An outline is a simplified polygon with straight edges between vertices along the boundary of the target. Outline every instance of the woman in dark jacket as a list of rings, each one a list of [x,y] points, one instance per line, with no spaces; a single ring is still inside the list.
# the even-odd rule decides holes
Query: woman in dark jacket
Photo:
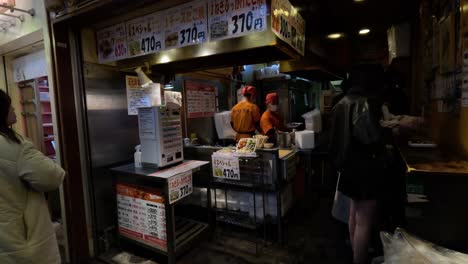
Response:
[[[382,185],[385,168],[385,155],[386,151],[382,135],[382,129],[379,124],[381,116],[381,105],[377,95],[381,92],[383,85],[383,69],[375,65],[360,65],[352,69],[349,81],[350,89],[348,93],[333,109],[330,151],[335,166],[341,174],[338,190],[352,199],[348,224],[353,252],[354,263],[365,263],[367,259],[367,252],[377,208],[377,201],[382,190]]]

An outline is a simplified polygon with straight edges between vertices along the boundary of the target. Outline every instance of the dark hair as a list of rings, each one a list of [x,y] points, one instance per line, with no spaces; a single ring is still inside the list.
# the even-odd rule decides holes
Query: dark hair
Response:
[[[11,104],[11,98],[4,91],[0,90],[0,134],[4,136],[9,140],[16,143],[20,143],[20,141],[16,133],[11,129],[7,123],[8,115],[10,110]]]
[[[373,96],[377,95],[382,92],[384,80],[384,71],[382,66],[377,64],[359,64],[361,65],[356,65],[351,69],[348,86],[349,85],[351,94],[360,94],[366,96]]]
[[[252,96],[250,93],[245,93],[243,96],[250,99]]]

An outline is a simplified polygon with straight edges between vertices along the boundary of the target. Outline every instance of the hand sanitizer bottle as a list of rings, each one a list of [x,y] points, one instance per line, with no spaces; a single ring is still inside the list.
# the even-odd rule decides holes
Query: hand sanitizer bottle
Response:
[[[142,167],[141,158],[141,145],[137,145],[135,148],[134,159],[135,167],[138,168]]]

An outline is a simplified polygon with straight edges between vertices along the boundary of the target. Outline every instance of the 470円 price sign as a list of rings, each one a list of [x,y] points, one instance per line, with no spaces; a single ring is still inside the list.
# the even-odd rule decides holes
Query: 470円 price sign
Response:
[[[232,180],[240,180],[240,176],[239,161],[238,157],[230,156],[225,156],[213,154],[212,157],[213,176],[216,178],[220,178]]]

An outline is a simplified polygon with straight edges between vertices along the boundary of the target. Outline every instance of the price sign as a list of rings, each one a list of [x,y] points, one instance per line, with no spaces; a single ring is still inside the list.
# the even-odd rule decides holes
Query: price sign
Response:
[[[240,180],[239,160],[238,157],[230,156],[232,155],[220,155],[216,153],[212,155],[212,159],[213,175],[216,178],[220,178],[232,180]]]
[[[174,203],[179,200],[191,194],[193,190],[192,181],[192,172],[190,169],[189,171],[182,173],[179,174],[168,179],[169,201],[170,204]]]
[[[131,57],[154,53],[160,51],[164,48],[163,25],[164,12],[158,12],[153,14],[149,15],[126,22],[127,32],[127,37],[129,52],[129,56]]]
[[[272,29],[275,34],[281,39],[290,45],[295,49],[302,55],[304,55],[305,43],[305,21],[295,8],[291,4],[288,0],[272,0]]]
[[[126,39],[126,28],[124,23],[123,23],[97,31],[98,58],[100,63],[114,61],[122,59],[127,58],[128,53],[128,49]]]
[[[256,32],[264,31],[266,28],[267,7],[266,0],[250,1],[222,0],[210,0],[208,4],[209,12],[209,20],[210,36],[211,40],[217,40],[236,37]]]
[[[203,43],[207,40],[207,18],[206,1],[192,1],[192,2],[175,7],[167,10],[165,14],[165,47],[168,48],[184,47],[185,46]]]

